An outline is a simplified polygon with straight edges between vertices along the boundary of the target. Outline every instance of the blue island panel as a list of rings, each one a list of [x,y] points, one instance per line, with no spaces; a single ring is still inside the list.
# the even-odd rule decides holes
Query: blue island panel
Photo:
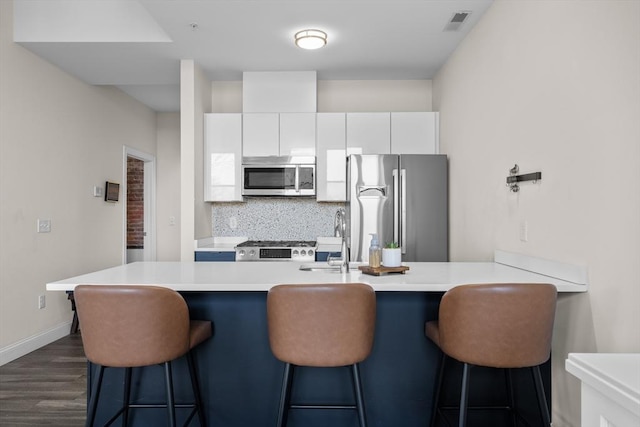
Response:
[[[275,425],[284,364],[274,358],[269,348],[266,318],[266,292],[184,292],[192,318],[213,320],[213,337],[198,347],[195,353],[208,425],[223,427],[266,427]],[[429,424],[441,352],[424,336],[424,321],[436,319],[441,293],[397,292],[378,292],[375,341],[371,356],[361,364],[361,373],[369,427],[425,427]],[[348,368],[298,368],[295,373],[292,401],[299,403],[325,403],[350,404],[354,400]],[[503,405],[506,401],[504,371],[477,367],[472,370],[470,405]],[[287,427],[353,427],[357,425],[356,412],[347,410],[291,410]],[[162,367],[135,369],[133,395],[135,402],[162,401],[164,388]],[[540,425],[537,403],[529,370],[513,373],[520,412],[531,425]],[[97,420],[106,421],[117,408],[122,396],[122,369],[109,369],[106,374],[105,389]],[[443,387],[444,404],[456,406],[460,390],[461,364],[452,360],[447,366],[447,381]],[[173,369],[177,403],[191,400],[186,362],[180,359]],[[469,415],[469,425],[510,426],[510,416],[492,411],[472,411]],[[166,410],[132,410],[130,426],[165,425]],[[543,368],[546,396],[550,402],[550,361]],[[186,410],[178,410],[179,423],[186,415]],[[452,410],[448,417],[455,425],[456,413]],[[437,425],[447,425],[442,418]],[[195,418],[190,425],[197,425]]]

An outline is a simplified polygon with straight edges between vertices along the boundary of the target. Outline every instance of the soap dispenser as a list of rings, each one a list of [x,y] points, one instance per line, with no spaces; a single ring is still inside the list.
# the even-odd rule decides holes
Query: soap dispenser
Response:
[[[369,249],[369,266],[375,268],[380,267],[381,263],[381,249],[378,241],[378,237],[376,233],[371,233],[371,241]]]

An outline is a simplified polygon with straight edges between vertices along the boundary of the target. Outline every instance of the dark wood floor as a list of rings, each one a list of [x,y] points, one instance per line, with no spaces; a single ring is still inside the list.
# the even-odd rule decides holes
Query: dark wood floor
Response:
[[[86,410],[86,359],[84,355],[80,334],[70,335],[0,367],[0,426],[60,426],[71,427],[84,425]]]

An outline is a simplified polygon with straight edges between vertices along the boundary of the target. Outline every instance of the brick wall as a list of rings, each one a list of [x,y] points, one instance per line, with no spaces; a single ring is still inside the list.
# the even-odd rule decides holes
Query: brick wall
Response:
[[[127,162],[127,249],[139,249],[144,247],[144,238],[143,234],[144,230],[144,161],[128,157]]]

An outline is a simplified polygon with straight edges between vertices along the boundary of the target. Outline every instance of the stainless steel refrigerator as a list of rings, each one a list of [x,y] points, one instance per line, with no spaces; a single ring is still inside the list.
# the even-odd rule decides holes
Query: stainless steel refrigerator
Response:
[[[447,160],[446,155],[350,155],[347,160],[347,201],[346,208],[348,245],[350,249],[351,261],[368,262],[368,252],[372,233],[378,233],[381,247],[391,242],[397,242],[402,250],[402,261],[444,262],[448,260],[448,183]]]

